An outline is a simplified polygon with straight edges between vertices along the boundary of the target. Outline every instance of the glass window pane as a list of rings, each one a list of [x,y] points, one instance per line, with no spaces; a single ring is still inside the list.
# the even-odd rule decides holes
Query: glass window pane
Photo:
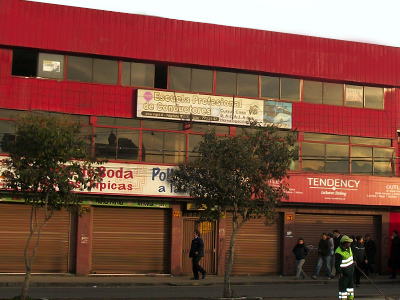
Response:
[[[394,149],[377,148],[373,148],[373,153],[374,159],[385,158],[393,158],[394,156]]]
[[[241,96],[254,97],[258,97],[258,75],[248,74],[244,74],[238,73],[237,80],[237,94]]]
[[[189,156],[188,160],[189,162],[193,162],[198,155],[194,148],[198,146],[202,140],[203,138],[203,136],[198,134],[190,134],[189,137],[188,156]]]
[[[363,87],[361,86],[350,85],[346,85],[345,104],[346,106],[357,107],[363,107]]]
[[[191,73],[191,69],[189,68],[177,67],[171,66],[169,69],[169,89],[173,90],[186,91],[190,91]]]
[[[184,128],[183,127],[182,123],[175,122],[171,122],[154,120],[148,120],[144,119],[143,122],[143,128],[150,129],[155,129],[174,130],[180,131]]]
[[[323,104],[332,105],[343,106],[343,96],[344,86],[343,84],[327,83],[323,83]]]
[[[9,153],[10,148],[10,144],[14,142],[15,140],[15,133],[14,122],[10,121],[6,121],[0,120],[0,129],[1,127],[0,134],[0,138],[1,148],[0,146],[1,153]]]
[[[67,67],[67,80],[79,81],[84,82],[92,82],[92,74],[93,60],[92,58],[73,56],[68,56]]]
[[[93,82],[97,83],[110,84],[118,84],[118,61],[101,59],[93,59]]]
[[[280,81],[279,77],[263,76],[261,76],[261,97],[264,97],[272,99],[279,99],[280,95]]]
[[[121,80],[121,84],[127,86],[131,84],[131,63],[127,62],[122,62]]]
[[[383,109],[384,107],[384,89],[382,88],[368,87],[364,87],[365,95],[365,107],[368,108],[379,109]]]
[[[191,88],[190,90],[195,92],[210,93],[210,95],[213,91],[213,76],[214,72],[211,70],[196,69],[192,69],[192,73]]]
[[[310,81],[304,80],[303,83],[303,100],[304,102],[320,104],[322,103],[322,82]]]
[[[350,146],[346,145],[327,144],[326,145],[326,154],[328,157],[337,158],[344,157],[348,158],[349,156],[349,147]]]
[[[51,54],[45,53],[39,53],[38,72],[38,76],[40,77],[58,79],[63,79],[64,77],[64,62],[65,60],[64,55]]]
[[[304,135],[304,140],[313,141],[331,142],[340,143],[349,143],[349,136],[333,135],[329,134],[325,134],[313,133],[305,132]]]
[[[162,163],[164,159],[163,156],[163,134],[162,132],[152,131],[143,131],[142,136],[142,160],[143,162],[147,162]]]
[[[281,78],[281,99],[284,100],[300,101],[300,81],[299,79],[287,78]]]
[[[351,173],[354,174],[364,174],[368,175],[368,174],[372,175],[372,148],[370,147],[364,147],[352,146],[351,149]]]
[[[14,49],[12,56],[12,67],[11,74],[15,76],[33,77],[37,77],[38,61],[38,53],[37,51],[22,49]]]
[[[370,138],[358,137],[351,137],[351,142],[352,144],[367,145],[382,146],[391,147],[392,141],[389,139]]]
[[[118,129],[117,134],[117,159],[122,160],[133,160],[137,161],[139,156],[139,147],[140,131],[131,130],[125,129]]]
[[[302,163],[302,171],[305,172],[316,172],[323,173],[325,169],[325,161],[317,160],[304,160],[303,158]]]
[[[137,63],[132,62],[131,65],[131,85],[133,86],[137,86],[154,87],[155,69],[155,65],[153,64]]]
[[[186,134],[169,132],[164,132],[164,163],[171,163],[176,164],[185,162],[186,152]]]
[[[217,71],[216,74],[216,93],[219,94],[232,95],[236,95],[237,74],[235,73],[229,72]]]
[[[381,162],[374,161],[373,168],[373,174],[379,176],[390,176],[394,175],[394,165],[391,161],[387,161]]]
[[[302,157],[306,157],[310,158],[311,157],[317,159],[325,159],[325,144],[313,143],[303,142],[302,145]]]
[[[142,159],[142,161],[160,163],[181,163],[185,161],[185,153],[186,141],[185,134],[168,132],[154,131],[143,131],[143,151],[145,151],[145,155]]]
[[[213,129],[215,129],[216,134],[223,135],[229,135],[229,126],[224,126],[212,125],[201,123],[193,123],[191,129],[192,132],[205,133],[212,130]]]
[[[112,128],[102,128],[96,127],[95,130],[95,156],[97,157],[111,159],[116,159],[117,141],[117,130]]]
[[[325,168],[325,172],[328,173],[335,173],[348,174],[349,172],[349,158],[345,159],[344,157],[343,159],[337,160],[327,159]]]

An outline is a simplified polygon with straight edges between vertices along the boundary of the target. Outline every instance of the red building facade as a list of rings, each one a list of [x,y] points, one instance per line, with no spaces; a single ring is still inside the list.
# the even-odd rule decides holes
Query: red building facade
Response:
[[[84,213],[79,217],[64,211],[55,219],[48,238],[40,242],[51,253],[39,258],[35,272],[67,272],[85,275],[97,273],[156,274],[164,273],[176,275],[191,273],[187,252],[194,228],[200,228],[206,243],[206,257],[202,260],[210,274],[223,275],[228,242],[232,232],[230,217],[208,225],[195,223],[198,213],[190,207],[190,199],[176,193],[166,182],[167,174],[176,164],[193,158],[193,149],[207,129],[215,126],[217,133],[234,135],[239,132],[249,107],[257,107],[262,111],[260,118],[284,128],[297,128],[301,159],[292,165],[289,198],[279,207],[280,218],[274,226],[268,228],[261,219],[249,222],[238,235],[233,274],[294,274],[294,259],[291,250],[299,236],[305,238],[307,244],[317,246],[321,234],[336,229],[347,235],[362,235],[369,233],[379,246],[377,265],[379,272],[386,272],[391,230],[399,229],[400,188],[398,156],[399,105],[398,72],[400,53],[398,48],[297,35],[55,5],[16,0],[0,0],[0,111],[2,155],[7,155],[6,142],[13,138],[12,119],[19,114],[33,111],[48,114],[66,114],[83,124],[86,132],[92,134],[91,142],[96,154],[109,159],[104,185],[84,197]],[[0,266],[0,272],[20,272],[23,267],[24,216],[30,210],[9,198],[5,191],[0,204],[1,227],[7,228],[3,243],[9,245],[2,251],[9,259]],[[315,267],[316,254],[311,252],[304,269],[312,271]],[[18,243],[8,243],[9,239],[16,236]]]

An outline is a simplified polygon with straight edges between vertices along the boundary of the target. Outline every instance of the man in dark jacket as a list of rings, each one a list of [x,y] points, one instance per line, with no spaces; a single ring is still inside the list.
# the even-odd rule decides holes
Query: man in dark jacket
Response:
[[[369,234],[366,234],[364,240],[364,244],[366,253],[368,258],[368,262],[366,266],[365,271],[366,275],[369,276],[369,272],[371,272],[372,277],[376,272],[373,266],[375,263],[375,258],[377,251],[377,247],[375,241],[374,241],[371,239]]]
[[[331,246],[329,242],[328,237],[326,233],[322,233],[322,239],[320,240],[318,250],[319,256],[318,260],[315,274],[312,277],[312,279],[317,279],[320,270],[322,266],[322,263],[324,263],[326,270],[326,278],[327,280],[331,279],[331,268],[330,264]]]
[[[199,264],[201,257],[204,257],[204,244],[202,238],[200,237],[200,233],[198,230],[194,230],[195,236],[193,240],[192,239],[191,248],[188,256],[192,258],[193,272],[194,276],[191,280],[198,280],[199,278],[199,271],[202,275],[202,279],[204,279],[206,275],[206,272]]]
[[[361,270],[363,270],[368,262],[368,258],[366,254],[365,248],[363,242],[363,237],[361,236],[357,236],[355,241],[354,242],[352,250],[353,250],[353,257],[355,265],[355,273],[354,271],[355,283],[358,288],[360,286],[360,282],[361,274],[362,276]]]
[[[392,276],[389,278],[391,279],[395,279],[397,274],[397,270],[400,269],[400,239],[399,234],[397,230],[395,230],[393,231],[392,240],[391,251],[391,255],[390,260],[391,258]]]

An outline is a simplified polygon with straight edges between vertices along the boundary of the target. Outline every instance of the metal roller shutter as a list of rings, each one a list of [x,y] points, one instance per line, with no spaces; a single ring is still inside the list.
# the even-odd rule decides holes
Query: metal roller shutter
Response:
[[[265,219],[261,218],[262,219],[253,219],[246,222],[236,236],[234,259],[234,263],[232,271],[232,275],[242,275],[246,274],[255,275],[270,275],[278,273],[279,265],[279,228],[278,224],[271,226],[267,226],[265,223]],[[228,261],[230,239],[231,238],[233,229],[232,224],[232,214],[227,214],[226,225],[226,238],[225,242],[226,256],[226,264]]]
[[[22,273],[26,272],[24,260],[24,252],[30,231],[30,220],[31,206],[23,204],[0,204],[0,273]],[[69,238],[70,222],[70,217],[69,212],[65,210],[55,212],[50,220],[43,229],[40,238],[40,242],[35,255],[32,267],[32,273],[68,273],[68,267]],[[30,242],[29,254],[31,254],[37,239],[35,235]],[[39,209],[38,220],[43,220],[44,216],[43,209]]]
[[[308,214],[295,214],[295,236],[296,242],[299,237],[304,238],[305,244],[310,245],[317,249],[323,232],[332,233],[336,228],[340,231],[342,235],[355,235],[353,236],[361,235],[363,236],[368,233],[371,235],[371,239],[378,241],[377,237],[377,233],[379,225],[379,217],[358,215],[330,215]],[[317,250],[313,250],[306,258],[305,264],[303,266],[303,270],[310,276],[314,274],[318,258]],[[323,266],[320,272],[320,276],[325,276],[325,269]],[[377,244],[378,250],[381,246]],[[380,257],[378,253],[376,257]]]
[[[145,209],[94,207],[93,224],[92,273],[113,274],[149,274],[170,273],[170,259],[171,237],[170,233],[171,225],[171,214],[170,210],[164,209]]]

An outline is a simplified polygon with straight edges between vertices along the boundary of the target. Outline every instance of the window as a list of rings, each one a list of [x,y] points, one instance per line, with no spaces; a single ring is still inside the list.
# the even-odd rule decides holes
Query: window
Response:
[[[191,74],[191,70],[190,68],[178,67],[171,66],[169,70],[169,89],[183,91],[190,91]]]
[[[12,75],[17,76],[32,77],[36,77],[37,73],[38,59],[38,53],[37,51],[22,49],[13,49],[12,70]]]
[[[64,62],[65,58],[64,55],[51,54],[43,53],[39,53],[38,73],[38,77],[50,78],[55,79],[63,79],[64,77]]]
[[[342,84],[328,83],[324,82],[323,85],[323,104],[341,106],[343,106],[343,99],[344,85]]]
[[[93,59],[87,57],[69,56],[68,58],[67,73],[67,79],[69,80],[85,82],[91,82],[92,80]]]
[[[95,59],[86,57],[72,56],[68,56],[67,73],[67,80],[86,82],[91,82],[107,84],[118,84],[118,61],[101,59]]]
[[[303,101],[306,102],[310,103],[321,104],[322,102],[322,82],[310,81],[304,80],[303,83]]]
[[[118,84],[118,61],[113,60],[97,59],[93,59],[93,77],[92,81],[96,83],[111,84]]]
[[[143,150],[142,161],[148,162],[159,163],[167,163],[176,164],[185,162],[186,144],[186,134],[180,133],[157,131],[143,131]]]
[[[195,148],[199,145],[203,138],[203,136],[198,134],[190,134],[189,136],[188,155],[188,162],[192,162],[198,157],[198,153],[195,150]]]
[[[300,81],[299,79],[287,78],[281,78],[281,99],[283,100],[300,101]]]
[[[121,118],[107,117],[103,117],[99,116],[97,119],[97,124],[100,125],[116,126],[123,127],[134,127],[139,128],[141,127],[141,123],[139,119]]]
[[[10,146],[15,140],[15,133],[14,122],[10,121],[6,121],[0,120],[0,129],[1,127],[0,134],[0,147],[1,153],[9,153],[10,147]]]
[[[219,94],[232,95],[236,95],[237,91],[236,85],[237,83],[237,75],[238,74],[229,72],[217,71],[216,74],[216,93]]]
[[[363,107],[363,87],[361,86],[350,85],[346,85],[346,89],[345,100],[346,106],[355,107]]]
[[[364,88],[365,94],[365,108],[382,109],[384,109],[384,88],[366,87]]]
[[[374,175],[383,176],[391,176],[395,173],[394,167],[394,163],[393,159],[395,155],[394,149],[374,148],[373,149],[373,173]]]
[[[95,127],[95,153],[97,157],[111,159],[126,160],[130,160],[137,161],[139,156],[139,146],[140,131],[118,128],[105,128]]]
[[[357,137],[351,137],[351,142],[352,144],[365,145],[382,146],[387,147],[391,147],[392,143],[391,139],[383,139],[375,138]]]
[[[372,175],[372,148],[370,147],[366,147],[352,146],[351,149],[351,173],[354,174]]]
[[[192,68],[192,73],[191,88],[190,90],[195,92],[212,93],[213,91],[213,79],[214,73],[212,70],[196,69]]]
[[[237,76],[237,95],[248,97],[258,97],[258,75],[246,74],[238,73]]]
[[[279,77],[263,76],[261,76],[261,97],[263,97],[271,99],[279,99],[280,97],[280,81]]]

